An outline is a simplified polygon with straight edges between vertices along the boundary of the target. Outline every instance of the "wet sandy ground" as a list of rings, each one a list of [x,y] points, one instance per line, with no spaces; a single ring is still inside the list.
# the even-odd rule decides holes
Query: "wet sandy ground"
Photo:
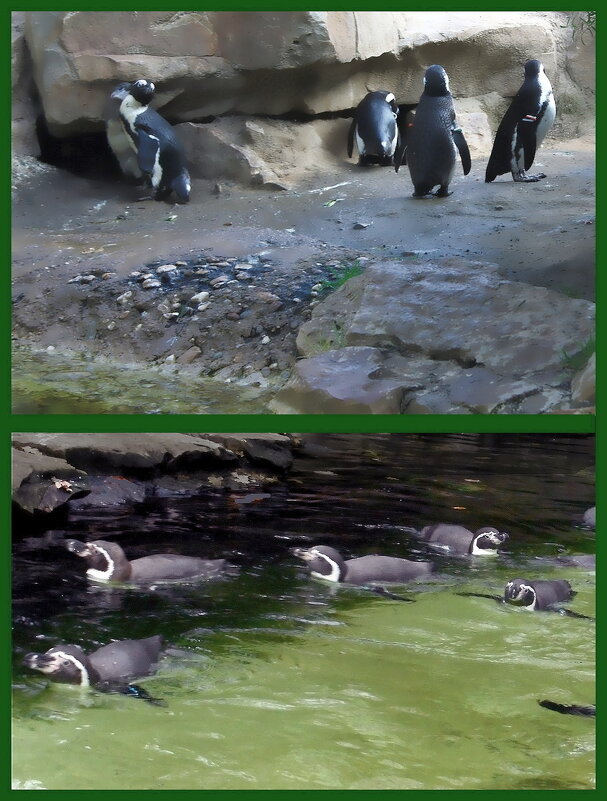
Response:
[[[352,249],[374,258],[418,251],[436,256],[459,255],[499,264],[503,277],[555,289],[576,297],[594,300],[594,145],[587,139],[547,144],[540,152],[532,171],[544,171],[549,177],[535,184],[516,184],[506,175],[489,184],[484,183],[485,160],[473,162],[472,173],[464,177],[458,164],[450,198],[418,200],[411,197],[412,187],[405,167],[396,175],[392,168],[361,168],[345,160],[341,173],[320,175],[290,191],[250,189],[224,184],[220,195],[213,195],[213,182],[194,180],[190,204],[182,206],[139,200],[141,189],[119,181],[84,178],[54,169],[19,187],[13,207],[13,276],[17,286],[30,271],[36,271],[36,290],[43,295],[45,275],[49,282],[63,281],[92,267],[105,267],[124,275],[153,259],[175,260],[204,249],[221,256],[241,256],[263,248],[288,271],[320,249]]]

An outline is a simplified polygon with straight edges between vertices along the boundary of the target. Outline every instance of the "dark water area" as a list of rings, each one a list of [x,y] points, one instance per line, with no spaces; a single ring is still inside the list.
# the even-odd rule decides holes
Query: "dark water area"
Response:
[[[559,563],[558,555],[594,553],[595,535],[580,524],[581,514],[594,503],[594,438],[589,436],[526,435],[307,435],[289,476],[255,496],[221,490],[193,496],[156,497],[130,511],[82,511],[71,515],[63,527],[70,538],[119,540],[131,558],[167,551],[228,560],[234,569],[223,580],[126,588],[89,583],[80,561],[60,547],[40,549],[30,537],[40,535],[18,521],[13,551],[14,786],[23,789],[249,788],[368,789],[585,789],[594,787],[594,723],[546,711],[536,704],[543,696],[562,703],[594,703],[594,622],[545,612],[531,613],[484,599],[457,596],[461,590],[501,595],[509,578],[566,578],[578,593],[567,607],[594,616],[594,571]],[[23,654],[71,641],[90,651],[114,639],[145,637],[162,633],[170,646],[157,674],[137,682],[168,703],[164,710],[134,699],[57,686],[22,666]],[[337,548],[348,558],[373,552],[434,561],[438,571],[430,578],[394,590],[415,603],[402,603],[353,587],[336,587],[310,578],[289,548],[323,543]],[[474,529],[491,523],[511,535],[498,557],[448,557],[421,544],[410,531],[441,520]],[[102,747],[116,765],[100,776],[91,753]],[[529,722],[544,738],[517,736]],[[497,737],[503,739],[497,765],[492,749]]]

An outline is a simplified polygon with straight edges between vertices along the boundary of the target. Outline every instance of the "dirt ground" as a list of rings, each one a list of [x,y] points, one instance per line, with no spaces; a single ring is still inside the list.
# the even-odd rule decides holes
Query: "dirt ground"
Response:
[[[143,190],[120,180],[83,177],[49,167],[17,182],[12,215],[14,335],[17,342],[36,348],[84,348],[122,361],[161,362],[194,346],[201,350],[193,364],[206,375],[239,376],[262,370],[284,383],[295,355],[294,336],[318,296],[318,283],[331,278],[357,257],[376,260],[415,253],[435,257],[455,255],[498,264],[504,278],[542,286],[576,297],[594,300],[595,207],[594,141],[587,139],[564,142],[547,142],[532,168],[549,176],[536,184],[517,184],[504,175],[491,184],[484,184],[485,160],[473,162],[471,174],[464,177],[458,164],[450,198],[414,200],[407,168],[361,167],[345,160],[341,173],[319,175],[288,191],[248,188],[194,179],[190,204],[176,205],[139,199]],[[153,272],[157,264],[181,262],[171,281],[146,294],[136,273]],[[215,277],[228,279],[209,289],[211,304],[201,313],[187,306],[189,295],[205,289]],[[135,310],[126,305],[113,319],[117,295],[130,290]],[[142,313],[147,336],[134,335]],[[172,319],[152,310],[177,308]],[[88,281],[67,283],[78,276],[96,276]]]

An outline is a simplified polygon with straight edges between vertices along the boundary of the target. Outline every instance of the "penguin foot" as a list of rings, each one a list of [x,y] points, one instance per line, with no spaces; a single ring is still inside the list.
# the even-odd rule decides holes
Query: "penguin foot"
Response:
[[[448,187],[444,186],[446,187],[440,187],[434,195],[436,197],[446,197],[450,196],[453,192],[448,191]]]
[[[539,173],[535,175],[528,175],[523,171],[517,173],[512,173],[514,182],[536,182],[546,177],[546,174],[543,173]]]

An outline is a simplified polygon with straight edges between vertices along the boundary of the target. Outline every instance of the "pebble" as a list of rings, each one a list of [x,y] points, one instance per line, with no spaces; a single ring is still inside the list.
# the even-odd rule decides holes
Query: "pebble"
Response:
[[[156,273],[159,274],[167,273],[173,271],[177,270],[177,266],[174,264],[166,264],[160,266],[156,269]]]
[[[173,354],[171,354],[165,358],[164,362],[168,364],[170,364],[175,363],[176,359],[175,355]]]
[[[368,223],[356,222],[352,227],[357,230],[365,229],[371,225],[371,223]]]
[[[90,283],[97,277],[91,274],[85,275],[78,274],[66,283]]]
[[[190,301],[194,303],[201,303],[206,300],[210,297],[210,293],[207,291],[202,291],[190,297]]]
[[[210,302],[206,302],[201,304],[197,307],[197,311],[202,312],[206,310],[210,305]]]
[[[157,279],[153,278],[146,278],[142,283],[142,289],[152,289],[161,287],[161,282]]]
[[[268,335],[264,335],[261,339],[261,344],[269,344],[270,342],[270,338]]]
[[[229,276],[225,275],[220,275],[209,282],[211,287],[215,288],[219,287],[225,284],[229,281]]]
[[[107,330],[111,331],[115,329],[116,327],[116,322],[114,321],[110,321],[110,322],[107,326]]]
[[[133,293],[131,290],[127,290],[116,298],[117,303],[122,305],[126,304],[133,295]]]

